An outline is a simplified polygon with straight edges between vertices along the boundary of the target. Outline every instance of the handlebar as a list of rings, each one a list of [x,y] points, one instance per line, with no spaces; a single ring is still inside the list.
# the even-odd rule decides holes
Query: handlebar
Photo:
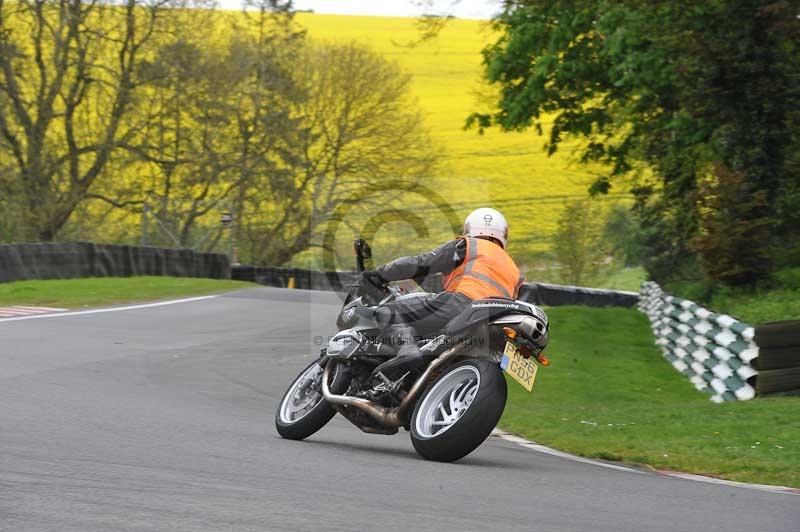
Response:
[[[398,287],[386,284],[380,287],[375,287],[375,289],[365,290],[363,286],[360,287],[361,296],[364,298],[365,302],[379,306],[385,305],[395,300],[398,296],[402,295],[402,290]],[[378,291],[382,291],[386,293],[385,297],[379,300]]]
[[[372,258],[372,251],[366,239],[358,238],[353,243],[356,260],[356,268],[359,273],[368,270],[374,269]],[[380,306],[384,305],[394,300],[403,293],[402,289],[396,286],[385,284],[379,287],[375,286],[373,291],[372,288],[366,290],[361,286],[359,290],[363,298],[371,300],[374,294],[373,292],[382,291],[388,294],[376,304]]]
[[[378,306],[382,306],[392,301],[402,294],[402,291],[398,287],[390,285],[385,285],[385,287],[389,293],[384,299],[378,302]]]

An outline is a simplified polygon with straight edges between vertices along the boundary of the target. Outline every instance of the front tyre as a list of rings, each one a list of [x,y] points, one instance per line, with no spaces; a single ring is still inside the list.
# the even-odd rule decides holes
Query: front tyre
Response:
[[[287,390],[279,405],[276,415],[275,421],[277,432],[284,438],[294,440],[301,440],[310,436],[322,428],[336,413],[332,406],[324,400],[321,389],[323,368],[320,364],[323,359],[316,359],[300,373]],[[346,386],[344,372],[340,366],[334,370],[330,388],[335,393],[340,393]]]
[[[507,396],[506,382],[496,362],[480,359],[468,359],[451,367],[431,384],[415,407],[411,422],[411,439],[416,451],[426,459],[446,462],[458,460],[472,452],[489,436],[499,420],[504,409]]]

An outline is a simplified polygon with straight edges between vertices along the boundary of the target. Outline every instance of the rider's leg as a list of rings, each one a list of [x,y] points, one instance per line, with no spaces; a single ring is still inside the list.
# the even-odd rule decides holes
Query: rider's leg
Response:
[[[440,333],[449,323],[453,319],[464,311],[472,301],[467,297],[458,293],[442,292],[423,299],[415,306],[411,308],[410,319],[405,320],[412,325],[421,336],[429,336]]]
[[[420,349],[416,343],[416,338],[417,334],[414,328],[404,323],[391,323],[384,328],[384,333],[390,340],[393,345],[398,347],[397,355],[376,367],[376,373],[381,372],[388,378],[395,380],[408,371],[416,371],[425,363]]]
[[[376,314],[376,319],[394,344],[399,346],[397,356],[379,365],[376,369],[388,377],[396,379],[409,370],[419,370],[424,364],[424,359],[415,339],[415,335],[427,336],[436,333],[446,326],[449,321],[462,312],[471,301],[463,295],[444,292],[430,297],[396,302],[381,308]]]

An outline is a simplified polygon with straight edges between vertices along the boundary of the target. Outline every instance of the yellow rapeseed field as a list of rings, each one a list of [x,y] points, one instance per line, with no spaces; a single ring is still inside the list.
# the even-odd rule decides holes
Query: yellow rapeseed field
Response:
[[[503,210],[512,226],[513,240],[511,250],[530,257],[530,252],[546,250],[559,215],[566,199],[585,197],[589,185],[599,171],[580,165],[568,145],[550,158],[543,149],[546,138],[531,130],[527,132],[504,132],[494,129],[480,135],[474,130],[464,130],[465,118],[473,111],[486,109],[485,94],[492,94],[481,80],[482,64],[481,48],[493,40],[493,32],[486,21],[453,19],[433,40],[412,46],[407,45],[419,40],[420,30],[414,18],[325,15],[302,13],[297,16],[298,23],[307,28],[310,38],[320,40],[355,40],[371,47],[399,63],[402,68],[413,76],[413,92],[425,117],[434,141],[444,154],[444,160],[436,182],[439,192],[443,193],[461,216],[478,206],[491,205]]]
[[[497,38],[486,21],[452,19],[433,40],[420,43],[421,30],[415,18],[323,15],[300,12],[295,21],[307,29],[310,39],[321,41],[354,41],[366,45],[399,64],[412,77],[412,93],[429,129],[435,147],[443,154],[436,175],[422,181],[446,199],[461,220],[472,209],[482,206],[492,206],[503,211],[511,224],[510,252],[526,266],[531,266],[548,250],[559,216],[568,200],[587,198],[588,185],[602,172],[602,168],[589,168],[578,163],[571,149],[575,144],[566,144],[551,158],[544,151],[545,138],[532,130],[525,132],[505,132],[492,128],[482,135],[475,130],[464,130],[465,120],[472,111],[486,111],[491,102],[492,89],[482,81],[482,48]],[[428,198],[390,200],[385,205],[399,211],[406,210],[429,224],[430,235],[413,238],[407,223],[397,222],[386,225],[376,237],[376,259],[383,260],[399,253],[424,250],[448,235],[446,224]],[[82,207],[85,213],[104,220],[93,238],[109,241],[121,241],[137,233],[141,218],[139,212],[119,210],[106,213],[107,205],[96,203]],[[175,11],[174,16],[184,16],[200,28],[206,41],[221,44],[231,36],[231,24],[242,16],[241,11]],[[292,259],[291,265],[318,268],[322,265],[318,246]],[[141,181],[147,174],[146,168],[136,166],[117,170],[119,175],[132,182]],[[348,233],[337,239],[337,248],[348,247],[353,235]],[[605,204],[621,199],[616,196],[599,200]],[[350,267],[348,256],[338,267]],[[216,220],[216,210],[206,218]],[[210,17],[199,24],[204,13]]]

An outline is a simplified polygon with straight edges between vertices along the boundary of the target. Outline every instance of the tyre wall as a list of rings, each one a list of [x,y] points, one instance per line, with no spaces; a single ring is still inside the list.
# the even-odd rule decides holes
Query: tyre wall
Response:
[[[675,369],[687,377],[697,389],[711,394],[714,402],[752,399],[759,390],[761,357],[760,348],[756,340],[756,328],[727,315],[715,313],[691,301],[675,297],[665,292],[655,282],[645,282],[641,287],[639,309],[649,317],[656,342],[661,349],[664,357]]]
[[[74,243],[46,243],[0,244],[0,282],[34,279],[57,279],[91,277],[163,276],[198,277],[228,279],[231,275],[230,263],[226,255],[209,253],[199,253],[189,249],[177,249],[78,242]]]

